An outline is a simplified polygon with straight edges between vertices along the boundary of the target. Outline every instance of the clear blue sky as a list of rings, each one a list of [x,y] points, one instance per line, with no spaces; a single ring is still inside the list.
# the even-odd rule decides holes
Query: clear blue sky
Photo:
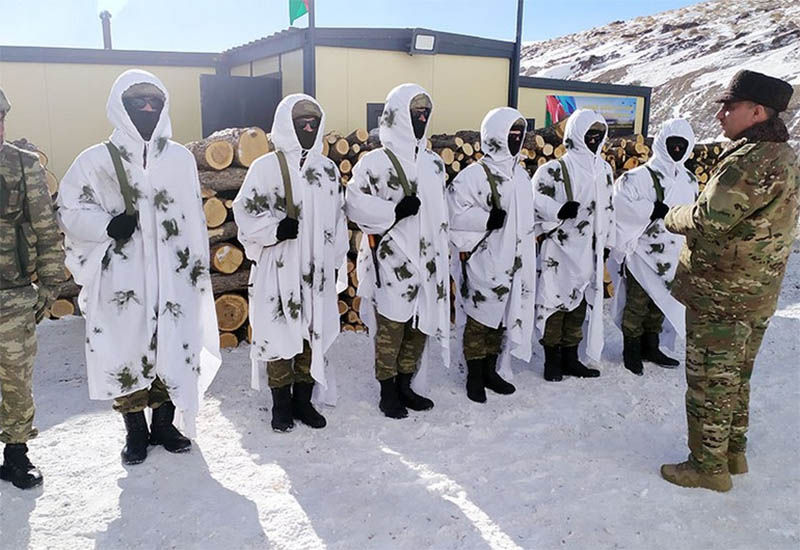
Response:
[[[288,27],[288,0],[85,0],[0,0],[0,45],[54,46],[95,48],[102,47],[102,35],[98,13],[105,8],[112,13],[112,35],[114,49],[127,49],[217,52],[259,38]],[[316,25],[322,27],[420,27],[498,39],[514,40],[517,0],[316,0]],[[696,4],[700,0],[525,0],[522,40],[531,41],[560,36],[621,20]],[[305,27],[308,20],[305,16],[295,22],[295,26]]]

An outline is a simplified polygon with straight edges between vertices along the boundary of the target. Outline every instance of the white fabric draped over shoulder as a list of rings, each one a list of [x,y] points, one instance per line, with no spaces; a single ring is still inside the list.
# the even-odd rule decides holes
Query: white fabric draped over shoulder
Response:
[[[501,326],[507,328],[499,369],[504,378],[511,378],[510,354],[527,363],[531,353],[535,296],[535,264],[534,201],[530,178],[519,162],[519,153],[512,155],[508,146],[509,131],[516,122],[524,119],[518,110],[505,107],[492,110],[485,116],[481,128],[482,160],[461,171],[448,187],[448,197],[452,251],[452,275],[456,283],[457,319],[456,325],[461,333],[467,315],[485,326],[495,328]],[[504,226],[488,233],[486,226],[492,206],[490,184],[484,166],[491,172],[496,183],[501,209],[506,211]],[[471,253],[463,269],[459,258],[459,252]],[[461,279],[465,268],[467,285]]]
[[[165,87],[154,75],[137,69],[124,72],[114,83],[107,104],[107,115],[114,128],[110,140],[120,152],[138,213],[138,227],[129,240],[118,243],[105,232],[109,221],[126,209],[110,154],[103,143],[89,148],[77,157],[60,183],[58,198],[58,218],[66,239],[66,264],[81,288],[79,303],[86,320],[86,357],[90,398],[108,399],[126,395],[149,386],[157,375],[165,382],[188,435],[192,436],[201,397],[212,381],[221,362],[216,316],[209,274],[209,247],[195,160],[187,148],[170,140],[169,96]],[[143,140],[122,104],[122,95],[130,86],[147,82],[162,91],[166,101],[150,141]]]
[[[602,116],[592,110],[580,109],[570,115],[566,125],[564,142],[568,152],[559,160],[550,161],[539,167],[532,178],[536,204],[536,234],[545,236],[540,246],[537,259],[538,271],[535,325],[538,338],[542,336],[547,319],[556,311],[572,311],[585,298],[587,303],[588,323],[585,352],[589,358],[599,361],[603,346],[603,300],[604,248],[612,247],[615,239],[614,210],[612,199],[613,174],[609,164],[602,159],[602,146],[607,136],[607,131],[596,152],[592,152],[585,143],[585,134],[595,123],[608,128]],[[568,201],[562,164],[566,166],[574,199],[580,206],[575,219],[559,220],[557,215],[560,209]]]
[[[376,333],[374,308],[385,317],[399,323],[412,319],[420,331],[429,336],[422,362],[413,382],[413,387],[425,391],[427,366],[432,358],[430,346],[432,340],[440,345],[443,364],[449,365],[450,314],[449,309],[448,221],[445,191],[445,165],[438,155],[427,149],[425,135],[417,140],[411,123],[410,104],[417,95],[429,96],[425,90],[416,84],[402,84],[389,93],[380,119],[379,133],[383,148],[369,152],[355,166],[346,193],[347,217],[359,226],[364,233],[359,248],[357,271],[359,283],[358,294],[362,299],[360,312],[372,335]],[[417,214],[395,222],[395,206],[405,196],[398,175],[384,148],[393,151],[421,205]],[[380,286],[376,285],[375,267],[367,235],[383,235],[377,252]]]
[[[277,154],[273,152],[259,158],[251,165],[233,205],[239,240],[243,243],[247,257],[255,262],[251,267],[249,305],[253,339],[251,347],[252,385],[257,390],[268,360],[291,359],[302,351],[304,339],[309,342],[312,353],[311,374],[315,381],[314,400],[331,405],[336,403],[337,395],[334,374],[326,365],[325,355],[340,331],[335,271],[344,263],[348,245],[346,221],[344,215],[344,195],[338,170],[334,162],[322,155],[325,114],[315,99],[304,94],[294,94],[282,99],[276,111],[271,136],[274,145],[286,158],[293,200],[299,223],[298,238],[278,241],[276,233],[278,225],[287,215],[287,198]],[[310,101],[319,108],[321,119],[314,145],[305,152],[298,139],[293,121],[293,109],[300,101]]]
[[[614,188],[614,200],[616,219],[616,244],[607,266],[615,289],[611,311],[615,324],[621,327],[626,295],[625,266],[663,313],[668,323],[664,330],[664,344],[673,348],[676,338],[685,339],[685,308],[670,294],[670,287],[676,271],[679,252],[686,238],[665,230],[663,219],[649,220],[657,197],[654,178],[658,180],[664,192],[663,202],[670,207],[694,202],[698,192],[696,177],[683,166],[694,148],[695,137],[690,125],[685,119],[673,119],[665,122],[653,143],[653,156],[645,165],[626,172],[616,182]],[[687,141],[688,147],[682,158],[676,161],[668,154],[666,142],[668,137],[680,137]]]

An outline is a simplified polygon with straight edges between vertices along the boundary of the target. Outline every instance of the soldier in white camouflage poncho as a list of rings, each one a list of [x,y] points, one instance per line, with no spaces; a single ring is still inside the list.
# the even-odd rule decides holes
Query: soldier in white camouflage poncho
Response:
[[[429,95],[417,84],[403,84],[389,92],[380,121],[380,137],[383,148],[372,151],[362,158],[355,167],[346,194],[347,214],[364,232],[359,251],[358,263],[359,295],[363,297],[360,313],[375,338],[376,376],[381,386],[380,410],[391,418],[407,417],[407,409],[424,410],[434,407],[432,401],[417,394],[411,387],[412,377],[417,391],[423,391],[424,373],[431,355],[422,351],[433,340],[441,346],[444,364],[449,365],[449,306],[448,219],[444,187],[445,171],[441,158],[426,148],[425,132],[433,106]],[[373,308],[377,308],[377,320]]]
[[[250,273],[250,318],[254,336],[251,350],[253,387],[258,390],[260,373],[266,368],[273,401],[271,426],[274,430],[283,432],[291,430],[296,419],[314,428],[324,428],[326,420],[311,404],[312,390],[320,401],[334,404],[336,395],[332,372],[326,368],[325,354],[339,333],[339,314],[337,305],[336,270],[344,261],[348,245],[343,192],[335,163],[321,154],[325,118],[321,106],[311,97],[304,94],[293,94],[283,99],[276,111],[271,135],[276,151],[260,158],[252,164],[233,205],[240,241],[244,244],[247,256],[255,262]]]
[[[526,362],[530,359],[533,326],[535,270],[534,206],[530,178],[519,162],[519,154],[525,135],[526,122],[519,111],[507,107],[491,110],[484,119],[481,128],[483,158],[460,172],[448,187],[448,197],[450,217],[450,236],[453,247],[453,274],[457,289],[457,325],[464,326],[463,347],[468,370],[466,387],[468,399],[478,402],[486,402],[486,388],[501,394],[512,394],[516,388],[500,376],[498,369],[506,377],[511,376],[510,361],[502,361],[498,368],[498,358],[505,335],[504,359],[513,355]]]
[[[533,178],[536,206],[537,238],[541,243],[538,255],[538,274],[535,325],[545,351],[545,380],[558,382],[565,375],[596,378],[600,373],[583,365],[578,358],[578,346],[583,339],[583,324],[588,309],[589,318],[585,353],[590,359],[599,360],[603,345],[603,284],[604,258],[614,239],[614,211],[612,201],[613,173],[600,154],[607,134],[607,126],[602,116],[590,110],[577,110],[569,118],[565,129],[564,144],[568,151],[561,159],[550,161],[538,168]]]
[[[80,289],[79,304],[86,320],[86,357],[90,398],[115,399],[114,409],[123,414],[128,434],[122,457],[125,464],[136,464],[147,458],[147,444],[161,444],[170,452],[188,452],[191,442],[172,425],[176,408],[180,410],[186,435],[193,436],[201,398],[215,376],[220,363],[217,323],[209,273],[209,248],[195,159],[185,147],[170,140],[169,98],[165,87],[155,76],[144,71],[131,70],[121,74],[112,87],[107,106],[108,117],[114,128],[109,142],[92,146],[77,157],[61,182],[58,197],[58,218],[66,237],[66,263]],[[154,411],[149,433],[143,410],[148,407]]]
[[[685,308],[669,292],[677,266],[678,255],[685,240],[684,236],[671,233],[665,229],[663,219],[670,207],[694,202],[699,187],[694,176],[683,166],[694,146],[694,134],[688,122],[682,119],[675,119],[666,122],[653,142],[653,156],[645,165],[626,172],[617,181],[614,188],[614,199],[616,222],[616,243],[608,264],[615,290],[612,305],[612,316],[624,335],[624,363],[626,368],[638,376],[643,374],[643,360],[667,367],[675,367],[680,363],[659,351],[659,337],[665,317],[668,323],[665,333],[668,346],[672,348],[676,337],[685,338]]]

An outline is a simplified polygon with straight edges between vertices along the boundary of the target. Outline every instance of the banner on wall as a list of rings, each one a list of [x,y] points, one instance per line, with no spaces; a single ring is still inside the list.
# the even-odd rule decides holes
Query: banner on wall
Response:
[[[610,137],[634,134],[637,97],[613,97],[591,96],[561,95],[549,95],[545,97],[546,107],[545,126],[549,126],[561,121],[578,109],[591,109],[602,115],[608,124]]]

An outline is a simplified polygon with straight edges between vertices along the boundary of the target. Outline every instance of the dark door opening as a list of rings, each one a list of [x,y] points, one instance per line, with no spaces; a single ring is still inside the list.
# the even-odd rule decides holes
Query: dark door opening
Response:
[[[208,75],[200,75],[202,133],[204,138],[218,130],[233,127],[247,127],[256,126],[268,133],[271,129],[276,108],[282,97],[281,73],[274,73],[269,75],[254,77]]]

